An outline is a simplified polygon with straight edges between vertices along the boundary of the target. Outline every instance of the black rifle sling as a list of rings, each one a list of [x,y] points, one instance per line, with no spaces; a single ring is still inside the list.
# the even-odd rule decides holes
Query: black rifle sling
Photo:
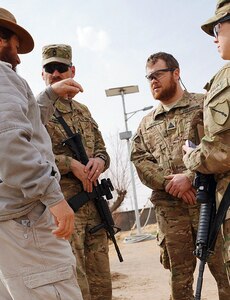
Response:
[[[56,109],[54,113],[54,115],[56,118],[60,123],[63,127],[68,137],[70,137],[74,136],[74,134],[69,127],[63,118],[60,114],[58,110]]]
[[[90,193],[88,193],[84,191],[83,191],[66,200],[70,206],[74,211],[75,212],[86,203],[90,200],[95,198],[95,196],[96,196],[94,192]],[[75,135],[74,134],[67,124],[64,119],[61,115],[57,109],[56,109],[54,113],[54,115],[59,122],[63,127],[68,137],[71,138]],[[80,157],[80,154],[78,153],[75,154],[77,155],[75,156]],[[75,151],[77,150],[75,146]]]
[[[209,248],[212,252],[214,249],[216,240],[220,229],[222,224],[223,224],[227,211],[230,205],[230,183],[229,183],[227,188],[221,201],[212,225],[210,235],[209,246]]]

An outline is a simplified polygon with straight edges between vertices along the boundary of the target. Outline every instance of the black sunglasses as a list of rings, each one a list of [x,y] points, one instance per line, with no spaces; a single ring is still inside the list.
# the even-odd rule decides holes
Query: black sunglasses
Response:
[[[52,74],[55,70],[59,72],[60,73],[62,73],[67,72],[70,66],[71,65],[67,65],[62,63],[48,63],[50,64],[46,64],[44,67],[45,72]]]

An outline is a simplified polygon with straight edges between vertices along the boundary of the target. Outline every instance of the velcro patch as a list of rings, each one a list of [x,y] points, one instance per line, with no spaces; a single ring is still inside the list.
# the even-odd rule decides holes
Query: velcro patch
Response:
[[[227,98],[226,100],[220,103],[217,103],[215,106],[211,106],[210,108],[214,121],[219,125],[224,125],[227,120],[228,120],[229,116],[229,106]]]

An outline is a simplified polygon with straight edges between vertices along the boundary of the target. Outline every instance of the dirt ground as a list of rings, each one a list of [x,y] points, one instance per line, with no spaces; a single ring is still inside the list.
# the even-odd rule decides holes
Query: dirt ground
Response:
[[[139,242],[134,242],[129,240],[130,232],[121,232],[123,233],[118,233],[116,238],[124,260],[123,262],[119,262],[116,252],[112,243],[110,246],[110,257],[113,287],[113,300],[169,300],[170,291],[169,282],[169,272],[162,267],[159,261],[159,249],[155,239],[144,240]],[[206,265],[204,276],[202,292],[202,300],[218,300],[218,295],[215,281],[209,271]],[[141,233],[152,233],[153,238],[155,236],[156,230],[155,224],[145,228]],[[197,278],[197,271],[196,269],[195,278],[195,285]],[[128,239],[128,243],[123,241]]]

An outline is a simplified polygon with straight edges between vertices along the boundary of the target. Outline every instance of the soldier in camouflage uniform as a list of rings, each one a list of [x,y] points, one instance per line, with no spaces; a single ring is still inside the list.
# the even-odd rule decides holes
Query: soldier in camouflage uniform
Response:
[[[217,73],[205,87],[208,92],[204,102],[204,123],[205,135],[200,144],[195,151],[185,145],[183,148],[187,153],[184,158],[185,165],[190,169],[196,171],[206,174],[215,174],[215,178],[217,182],[216,197],[217,207],[218,207],[230,182],[230,63],[228,63]],[[230,60],[230,0],[219,0],[216,9],[215,16],[208,20],[201,28],[208,34],[214,37],[214,42],[217,44],[219,53],[224,60]],[[227,268],[230,281],[230,209],[228,209],[225,222],[223,228],[223,232],[225,241],[225,245],[223,249],[223,253]]]
[[[173,56],[163,52],[159,52],[150,56],[147,61],[146,70],[152,93],[154,98],[160,100],[158,107],[152,112],[145,116],[140,124],[132,144],[131,159],[136,167],[139,177],[144,184],[153,190],[152,195],[152,201],[154,205],[159,230],[158,235],[158,241],[161,248],[161,262],[165,268],[169,269],[171,273],[171,300],[193,300],[193,275],[196,264],[196,259],[193,253],[195,246],[195,239],[198,225],[199,209],[195,196],[195,191],[192,185],[194,174],[185,168],[182,158],[182,147],[186,138],[197,144],[203,135],[203,120],[202,115],[203,95],[191,93],[183,90],[180,84],[180,75],[179,64]],[[223,243],[221,235],[219,235],[215,254],[211,256],[208,262],[209,267],[217,283],[219,295],[219,299],[224,300],[230,299],[230,289],[224,264],[221,254],[221,248]]]
[[[71,98],[66,95],[69,101],[57,97],[55,107],[62,116],[72,131],[81,133],[83,143],[89,158],[89,163],[85,166],[73,158],[73,154],[67,145],[61,144],[67,137],[66,133],[61,125],[53,115],[47,126],[47,129],[52,141],[56,162],[61,174],[61,178],[60,185],[67,200],[83,190],[90,192],[92,191],[92,186],[96,181],[101,173],[109,167],[110,159],[106,151],[105,145],[97,124],[92,117],[87,107]],[[93,201],[89,201],[75,213],[75,230],[70,241],[73,252],[76,256],[77,264],[78,281],[83,295],[84,300],[111,300],[112,296],[111,278],[110,271],[108,251],[108,243],[106,231],[102,229],[93,234],[88,233],[90,229],[101,223],[100,218]],[[50,85],[60,83],[60,85],[67,80],[74,77],[75,73],[75,69],[72,65],[72,51],[69,45],[58,44],[60,45],[50,45],[43,47],[43,68],[42,75],[46,85]],[[39,97],[44,97],[44,95],[40,95],[37,100],[40,101]]]

